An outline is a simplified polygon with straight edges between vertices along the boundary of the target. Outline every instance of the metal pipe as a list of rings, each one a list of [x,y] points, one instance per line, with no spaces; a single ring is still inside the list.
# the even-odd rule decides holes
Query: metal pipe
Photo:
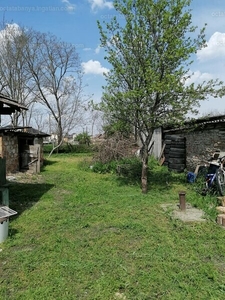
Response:
[[[178,206],[180,206],[180,210],[183,211],[187,210],[186,209],[186,201],[185,197],[186,193],[184,191],[180,191],[182,192],[179,192],[179,201],[180,205]]]

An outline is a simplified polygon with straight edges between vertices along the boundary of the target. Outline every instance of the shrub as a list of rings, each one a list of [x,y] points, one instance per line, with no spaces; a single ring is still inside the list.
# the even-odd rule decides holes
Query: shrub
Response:
[[[93,152],[93,147],[89,145],[82,144],[78,145],[74,145],[67,143],[68,144],[64,144],[54,151],[54,153],[89,153]],[[52,149],[52,144],[48,144],[50,145],[44,145],[44,153],[50,153]]]
[[[138,158],[134,157],[128,157],[130,158],[125,158],[118,160],[113,160],[109,162],[104,163],[99,161],[94,163],[92,167],[92,170],[97,173],[119,173],[119,175],[128,176],[139,176],[140,178],[141,172],[141,166],[142,168],[141,162]]]
[[[116,171],[118,162],[116,161],[110,161],[112,162],[105,163],[99,162],[95,162],[92,167],[93,172],[100,173],[115,173]]]
[[[81,133],[76,136],[75,141],[77,141],[81,144],[83,145],[87,145],[89,146],[91,142],[91,138],[88,134],[84,132],[85,133]]]

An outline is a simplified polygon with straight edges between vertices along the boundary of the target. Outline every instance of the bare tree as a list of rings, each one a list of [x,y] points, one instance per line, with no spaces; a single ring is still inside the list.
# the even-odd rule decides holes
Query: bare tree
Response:
[[[29,108],[34,99],[32,92],[34,87],[31,75],[27,67],[27,63],[24,54],[24,52],[27,46],[28,40],[27,35],[25,29],[20,27],[16,24],[3,24],[0,33],[0,92],[6,95]],[[27,125],[25,119],[26,111],[21,112],[16,112],[12,115],[11,120],[13,125],[17,126],[21,121],[23,125]]]
[[[91,129],[91,134],[93,138],[94,135],[94,130],[101,131],[102,126],[101,121],[102,123],[103,113],[100,109],[99,110],[98,104],[95,104],[92,99],[91,101],[89,101],[87,108],[87,116],[88,122],[86,122],[90,125]]]
[[[83,102],[84,98],[81,66],[79,58],[75,48],[72,44],[65,43],[58,39],[54,35],[42,33],[20,27],[16,24],[7,24],[3,23],[0,33],[0,91],[15,100],[29,108],[28,112],[18,113],[12,114],[12,123],[16,126],[22,123],[23,126],[30,126],[32,123],[41,128],[48,123],[44,121],[44,113],[51,118],[51,128],[58,137],[58,145],[63,141],[63,137],[68,134],[71,130],[82,122],[83,111],[84,107]],[[41,105],[45,111],[39,109]]]
[[[53,35],[31,31],[29,33],[29,42],[25,51],[26,59],[32,78],[36,88],[33,92],[35,95],[35,100],[47,108],[53,122],[52,127],[56,126],[56,134],[58,138],[58,147],[62,142],[64,136],[69,133],[69,131],[81,122],[84,97],[83,92],[82,74],[80,60],[75,48],[73,45],[63,42]]]
[[[30,105],[28,113],[26,115],[26,126],[28,126],[35,127],[37,130],[45,132],[49,132],[49,120],[48,115],[45,109],[39,106],[39,108],[35,102]]]

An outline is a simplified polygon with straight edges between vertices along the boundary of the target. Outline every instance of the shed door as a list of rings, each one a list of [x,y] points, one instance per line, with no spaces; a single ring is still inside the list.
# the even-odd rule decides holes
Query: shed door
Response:
[[[29,164],[28,162],[29,170],[30,170],[34,173],[39,173],[40,171],[40,144],[37,144],[33,145],[29,145]]]

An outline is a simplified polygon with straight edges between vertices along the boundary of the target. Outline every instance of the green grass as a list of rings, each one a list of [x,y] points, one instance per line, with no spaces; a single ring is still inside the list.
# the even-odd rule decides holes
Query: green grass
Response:
[[[20,299],[24,300],[39,299],[56,299],[65,300],[72,299],[105,300],[124,299],[128,300],[169,299],[223,299],[225,295],[225,231],[215,223],[215,197],[203,198],[197,195],[192,186],[185,184],[185,176],[170,173],[164,168],[155,167],[150,173],[150,192],[146,195],[141,193],[139,183],[111,174],[97,174],[89,171],[82,155],[53,155],[47,162],[41,175],[25,178],[24,183],[13,183],[10,187],[10,207],[18,211],[18,215],[10,219],[9,237],[0,247],[0,299]],[[170,217],[169,213],[163,211],[160,205],[164,203],[178,203],[178,194],[179,190],[185,190],[187,201],[203,208],[207,213],[207,223],[183,223]]]

